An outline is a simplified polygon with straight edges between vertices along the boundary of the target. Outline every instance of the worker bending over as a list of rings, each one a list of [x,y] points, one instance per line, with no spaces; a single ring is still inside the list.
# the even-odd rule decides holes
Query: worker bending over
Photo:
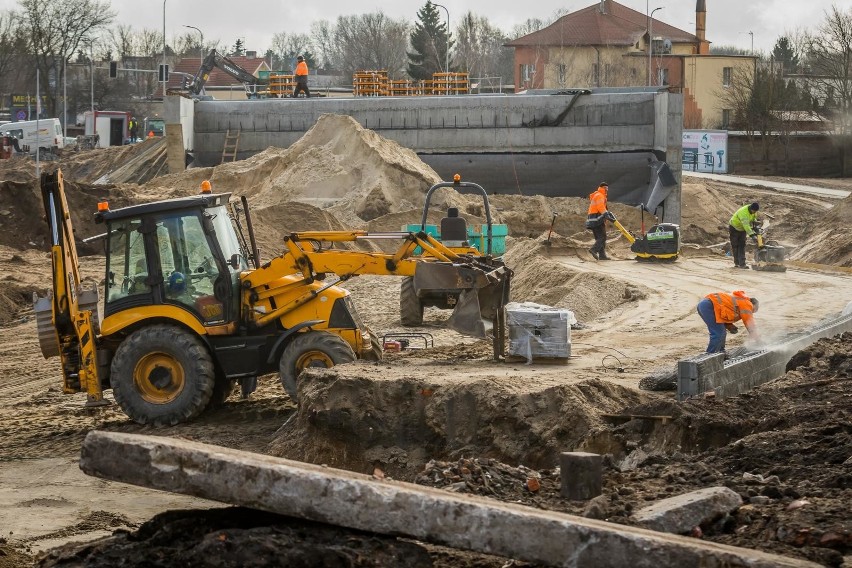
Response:
[[[732,293],[716,292],[707,295],[698,303],[697,308],[698,313],[706,324],[709,332],[709,342],[706,353],[718,353],[725,352],[726,332],[734,334],[739,331],[735,323],[741,320],[751,336],[756,339],[757,332],[753,314],[757,312],[759,304],[757,299],[746,295],[744,291],[733,291]]]
[[[729,222],[729,232],[731,247],[731,253],[735,263],[735,268],[748,269],[745,258],[746,240],[747,236],[756,239],[756,233],[753,227],[759,207],[759,203],[755,202],[742,207],[735,212]]]

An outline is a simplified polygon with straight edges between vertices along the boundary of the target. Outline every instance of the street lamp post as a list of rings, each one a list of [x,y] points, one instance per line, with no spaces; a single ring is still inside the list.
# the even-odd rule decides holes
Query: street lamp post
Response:
[[[750,55],[754,55],[754,51],[753,42],[754,35],[753,31],[749,31],[748,33],[749,33],[751,40],[751,48]]]
[[[450,57],[450,20],[449,13],[448,9],[444,6],[440,4],[433,3],[434,6],[439,7],[444,9],[447,15],[447,38],[446,61],[446,68],[445,70],[448,74],[450,71],[450,65],[449,61]]]
[[[188,25],[184,25],[184,27],[185,27],[196,30],[200,35],[200,49],[201,63],[203,63],[204,57],[203,34],[203,32],[198,28],[194,26]]]
[[[93,41],[90,41],[90,80],[91,84],[90,86],[91,100],[92,130],[93,128],[92,134],[94,134],[95,125],[94,110],[94,77],[93,73],[94,71],[93,48]]]
[[[165,75],[166,55],[166,4],[167,0],[163,0],[163,51],[162,55],[163,75],[163,79],[162,92],[163,100],[165,103],[166,93],[166,79]]]
[[[664,8],[665,7],[657,7],[650,13],[649,20],[649,34],[648,57],[648,86],[652,86],[651,77],[652,63],[653,41],[652,29],[653,23],[653,16],[655,12]]]

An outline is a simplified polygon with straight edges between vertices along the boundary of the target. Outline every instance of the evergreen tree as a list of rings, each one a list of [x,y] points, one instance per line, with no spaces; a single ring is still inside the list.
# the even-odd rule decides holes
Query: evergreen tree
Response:
[[[410,43],[413,51],[407,52],[409,62],[408,67],[408,74],[414,79],[418,80],[431,79],[434,72],[446,72],[447,50],[452,48],[453,42],[447,40],[450,37],[446,22],[441,20],[437,6],[427,0],[426,4],[417,12],[418,20],[415,24],[415,28],[410,35]]]
[[[785,73],[795,73],[799,64],[799,58],[795,51],[792,43],[788,37],[782,36],[777,40],[772,53],[774,59],[782,64]]]
[[[230,55],[233,56],[243,56],[245,53],[245,49],[242,38],[238,38],[235,42],[232,51]]]

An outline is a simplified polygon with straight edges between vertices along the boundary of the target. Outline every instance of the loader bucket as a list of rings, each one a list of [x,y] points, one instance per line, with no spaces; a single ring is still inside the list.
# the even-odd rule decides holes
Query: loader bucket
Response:
[[[447,323],[450,328],[464,335],[480,338],[486,338],[486,323],[491,324],[482,318],[478,294],[476,290],[463,290],[460,295],[457,303]]]
[[[440,293],[449,293],[458,294],[458,300],[448,321],[448,326],[459,333],[483,339],[492,326],[493,321],[508,300],[510,271],[502,266],[487,272],[483,269],[448,263],[428,263],[418,267],[414,277],[414,287],[419,296]]]

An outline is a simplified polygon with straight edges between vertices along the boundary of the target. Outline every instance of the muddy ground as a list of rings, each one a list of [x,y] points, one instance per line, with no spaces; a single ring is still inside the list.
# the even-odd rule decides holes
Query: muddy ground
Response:
[[[572,332],[572,358],[565,366],[492,362],[489,346],[444,329],[445,312],[428,309],[422,333],[431,334],[435,348],[393,354],[378,366],[360,363],[317,373],[303,385],[304,402],[298,411],[273,376],[262,377],[259,390],[246,401],[234,396],[221,408],[174,428],[143,427],[129,421],[116,406],[84,410],[82,395],[62,395],[56,361],[41,358],[30,303],[32,292],[47,292],[50,272],[36,184],[24,163],[0,166],[0,388],[0,568],[31,565],[40,554],[44,565],[114,565],[117,557],[129,565],[242,565],[285,554],[290,565],[316,565],[318,552],[326,565],[503,566],[509,561],[243,511],[220,511],[215,503],[89,479],[75,467],[81,440],[92,428],[174,436],[372,473],[376,467],[395,478],[629,524],[631,511],[660,498],[711,485],[727,485],[742,495],[746,504],[724,522],[694,531],[697,537],[812,560],[828,566],[852,565],[850,535],[852,452],[849,337],[824,340],[801,355],[787,376],[738,398],[673,404],[673,393],[638,390],[642,378],[706,347],[706,330],[693,311],[698,298],[712,290],[742,288],[762,299],[758,320],[767,342],[841,310],[852,297],[851,275],[838,269],[852,265],[850,198],[842,200],[737,187],[718,182],[687,180],[684,184],[683,217],[684,258],[671,265],[635,263],[623,238],[610,231],[611,263],[594,262],[586,251],[592,240],[583,227],[585,199],[496,196],[494,210],[513,232],[507,259],[516,273],[512,298],[570,308],[582,325]],[[307,167],[314,153],[306,142],[289,153],[273,149],[254,158],[253,168],[263,170],[247,191],[256,207],[265,259],[280,250],[280,235],[293,230],[357,227],[396,231],[401,223],[420,221],[416,201],[435,178],[410,156],[369,133],[327,127],[314,133],[313,145],[325,149],[311,196],[280,192],[292,184],[286,166],[298,157]],[[85,157],[70,191],[80,237],[100,231],[88,220],[96,202],[106,197],[115,205],[194,192],[201,179],[212,178],[217,191],[237,190],[248,174],[245,163],[163,177],[142,186],[91,186],[122,155]],[[733,271],[724,255],[727,217],[738,205],[758,199],[773,236],[804,261],[829,265],[777,274]],[[557,452],[578,448],[607,455],[603,496],[589,503],[566,502],[558,496]],[[346,283],[361,314],[379,335],[409,330],[399,327],[397,278],[360,277]],[[391,431],[421,432],[396,439],[357,437],[365,409],[378,413]],[[103,259],[94,248],[82,251],[86,282],[101,283]],[[628,229],[639,230],[641,218],[634,208],[613,204],[613,209]],[[456,205],[473,221],[481,214],[475,202],[447,195],[441,203]],[[328,159],[344,147],[372,169],[346,178],[354,166],[343,157]],[[559,213],[552,247],[541,244],[554,212]],[[342,202],[332,181],[358,188]],[[342,428],[332,412],[349,408],[351,421]],[[410,420],[412,404],[424,409],[425,423]],[[748,348],[746,333],[730,338],[729,346]],[[629,414],[672,417],[616,420],[608,416]],[[316,409],[328,420],[312,423],[303,416]],[[852,189],[852,182],[832,179],[830,187]],[[526,480],[539,478],[541,489],[530,492]]]

